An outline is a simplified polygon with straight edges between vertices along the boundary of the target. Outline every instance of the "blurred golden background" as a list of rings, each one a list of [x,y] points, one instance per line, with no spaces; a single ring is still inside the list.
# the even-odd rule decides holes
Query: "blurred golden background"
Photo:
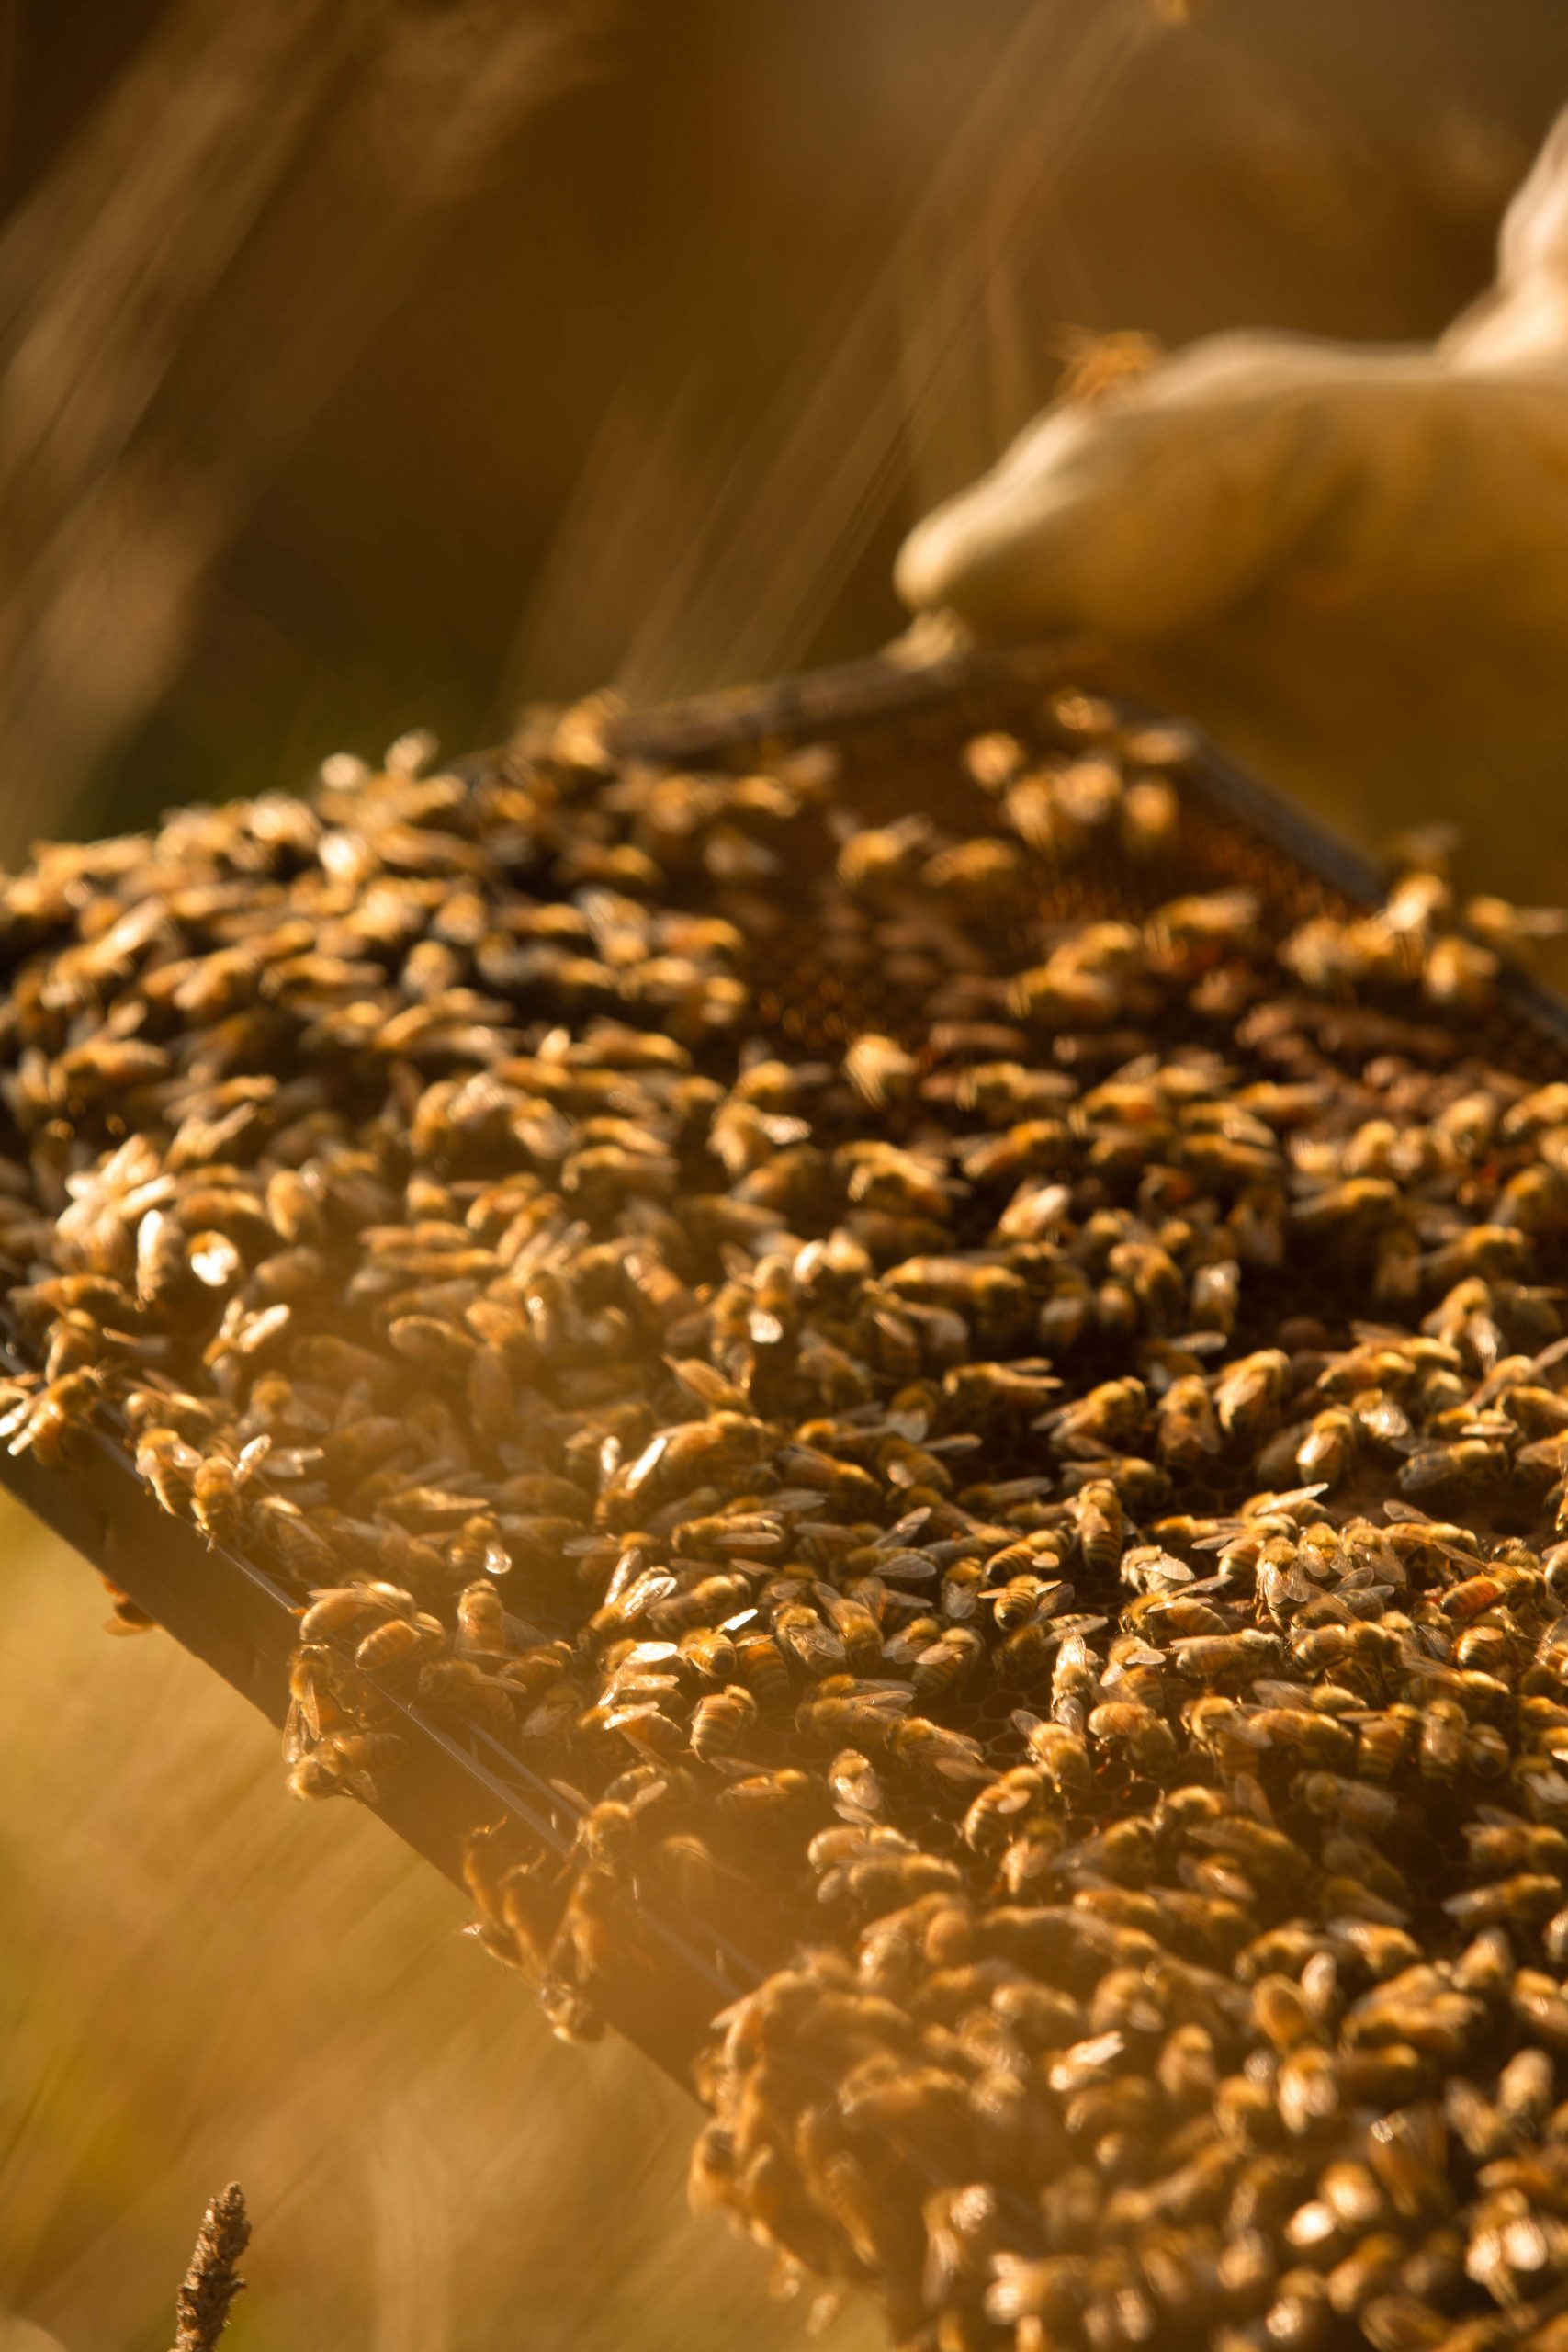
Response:
[[[1140,327],[1169,343],[1240,322],[1383,339],[1432,334],[1486,280],[1497,216],[1568,88],[1568,17],[1556,0],[1206,0],[1185,25],[1150,0],[9,0],[0,10],[0,808],[9,855],[38,833],[130,824],[163,804],[303,780],[322,753],[432,723],[454,749],[495,737],[521,700],[614,681],[647,699],[867,650],[898,628],[890,555],[919,512],[981,468],[1052,388],[1070,330]],[[430,2352],[786,2343],[805,2315],[764,2301],[761,2266],[684,2213],[681,2173],[690,2116],[679,2095],[624,2050],[558,2051],[518,1987],[460,1936],[460,1901],[349,1807],[291,1808],[266,1728],[163,1640],[102,1642],[97,1589],[43,1536],[7,1520],[8,1640],[0,1653],[0,2346],[6,2352],[156,2352],[204,2198],[232,2175],[250,2191],[256,2233],[232,2340],[242,2352]],[[1481,873],[1506,888],[1529,872],[1533,812],[1520,808],[1482,843]],[[870,2322],[851,2312],[826,2341],[868,2344]]]

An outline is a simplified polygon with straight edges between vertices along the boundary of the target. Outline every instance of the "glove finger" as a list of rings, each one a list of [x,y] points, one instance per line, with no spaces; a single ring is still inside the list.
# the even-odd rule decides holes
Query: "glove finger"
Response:
[[[1034,423],[986,478],[926,517],[904,544],[894,574],[900,596],[916,608],[945,605],[982,633],[1013,635],[1079,628],[1124,641],[1153,641],[1197,630],[1274,571],[1354,474],[1358,398],[1379,360],[1288,339],[1234,337],[1201,345],[1103,406],[1052,409]]]
[[[1511,201],[1499,233],[1497,270],[1494,285],[1455,321],[1436,348],[1446,362],[1467,369],[1562,365],[1568,357],[1568,111],[1557,119],[1531,170]]]

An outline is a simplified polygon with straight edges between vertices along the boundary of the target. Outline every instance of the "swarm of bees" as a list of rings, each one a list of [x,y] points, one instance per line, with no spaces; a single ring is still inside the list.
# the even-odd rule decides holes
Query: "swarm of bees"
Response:
[[[712,2025],[694,2187],[800,2269],[884,2294],[897,2341],[939,2352],[1192,2345],[1245,2352],[1568,2345],[1568,1083],[1511,1003],[1506,970],[1549,925],[1410,864],[1377,910],[1350,907],[1213,820],[1181,734],[1062,694],[943,754],[849,770],[821,748],[692,774],[614,757],[583,712],[477,780],[434,772],[426,739],[399,741],[378,770],[336,758],[312,795],[181,811],[135,839],[45,849],[0,895],[7,1142],[0,1223],[21,1371],[0,1388],[0,1443],[60,1460],[86,1419],[117,1430],[163,1507],[265,1563],[299,1597],[287,1762],[297,1794],[374,1799],[403,1760],[398,1701],[551,1778],[578,1821],[565,1857],[499,1824],[468,1850],[482,1939],[531,1975],[558,2031],[589,2037],[649,1917],[678,1914],[744,1944],[757,1985]]]

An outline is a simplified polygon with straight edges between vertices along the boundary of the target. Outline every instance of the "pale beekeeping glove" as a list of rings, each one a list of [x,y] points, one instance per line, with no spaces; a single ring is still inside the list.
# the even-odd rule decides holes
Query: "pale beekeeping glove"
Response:
[[[986,478],[923,520],[899,553],[897,585],[914,608],[948,608],[982,635],[1018,637],[1084,630],[1103,639],[1129,686],[1190,715],[1277,781],[1307,786],[1371,834],[1432,815],[1458,815],[1473,831],[1505,789],[1538,814],[1534,844],[1568,865],[1568,113],[1563,114],[1504,220],[1495,287],[1431,348],[1354,347],[1287,335],[1240,334],[1202,342],[1088,404],[1066,402],[1039,416]]]

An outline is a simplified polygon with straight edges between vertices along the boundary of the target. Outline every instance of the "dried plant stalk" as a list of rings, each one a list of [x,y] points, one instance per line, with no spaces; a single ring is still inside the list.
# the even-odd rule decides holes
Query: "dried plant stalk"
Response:
[[[176,2305],[177,2323],[173,2352],[210,2352],[222,2336],[232,2303],[245,2283],[235,2267],[250,2241],[251,2230],[241,2186],[231,2182],[209,2202]]]

